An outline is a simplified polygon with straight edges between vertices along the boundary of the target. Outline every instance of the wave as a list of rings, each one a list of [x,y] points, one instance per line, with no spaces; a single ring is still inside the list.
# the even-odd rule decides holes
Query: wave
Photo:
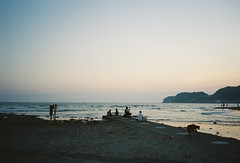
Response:
[[[160,110],[162,108],[152,108],[150,109]]]
[[[201,110],[208,111],[214,111],[216,110],[212,108],[200,107]]]
[[[57,112],[71,112],[84,111],[90,111],[86,109],[58,109]]]
[[[204,112],[200,114],[204,115],[208,115],[219,114],[223,114],[220,112]]]
[[[6,108],[12,110],[13,109],[17,109],[13,107],[8,107],[10,108]]]
[[[201,122],[206,120],[221,121],[230,121],[230,123],[234,122],[239,124],[240,112],[235,112],[231,110],[222,110],[214,109],[215,104],[169,104],[145,103],[86,103],[58,103],[57,113],[60,117],[63,116],[78,116],[85,117],[83,116],[96,117],[102,118],[101,117],[106,114],[107,110],[111,109],[113,113],[116,108],[122,115],[126,106],[129,106],[131,110],[134,115],[138,114],[138,110],[142,110],[147,117],[148,115],[148,120],[161,118],[165,119],[169,119],[169,121],[182,121],[186,120],[193,121],[197,121]],[[49,116],[49,106],[54,103],[45,102],[47,103],[0,103],[0,112],[22,114],[34,115]]]
[[[200,113],[203,115],[210,115],[219,114],[230,113],[233,111],[231,110],[217,110],[213,108],[201,107],[199,108],[205,112]]]
[[[224,110],[220,111],[216,111],[204,112],[200,113],[203,115],[208,115],[219,114],[230,113],[233,111],[229,110]]]
[[[136,104],[132,105],[128,105],[131,107],[155,107],[155,105],[143,104]]]
[[[126,107],[126,105],[112,105],[109,107]]]
[[[131,108],[132,107],[136,107],[134,108],[141,107],[155,107],[156,105],[142,104],[131,104],[121,105],[116,104],[109,106],[112,107],[116,107],[125,108],[127,106]]]

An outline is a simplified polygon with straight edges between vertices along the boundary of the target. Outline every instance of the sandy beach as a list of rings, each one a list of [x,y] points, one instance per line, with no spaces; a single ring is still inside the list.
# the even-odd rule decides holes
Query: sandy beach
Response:
[[[185,128],[178,128],[146,121],[142,122],[138,122],[133,119],[126,119],[97,121],[85,122],[76,120],[68,121],[49,121],[37,118],[33,116],[6,114],[0,113],[0,124],[1,132],[0,139],[1,143],[0,150],[0,162],[240,162],[240,141],[236,139],[228,138],[202,133],[198,136],[197,134],[193,134],[193,138],[189,139]]]

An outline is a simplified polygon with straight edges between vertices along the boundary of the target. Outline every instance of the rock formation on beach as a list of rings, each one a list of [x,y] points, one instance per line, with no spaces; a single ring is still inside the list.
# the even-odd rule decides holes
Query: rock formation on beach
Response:
[[[203,92],[184,92],[180,93],[175,96],[169,96],[163,100],[163,103],[240,103],[240,85],[236,87],[230,87],[230,86],[223,88],[222,88],[217,91],[212,95],[209,95]]]

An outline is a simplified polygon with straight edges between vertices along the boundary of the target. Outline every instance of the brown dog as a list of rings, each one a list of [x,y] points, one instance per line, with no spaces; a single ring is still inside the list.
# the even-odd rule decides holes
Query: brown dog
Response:
[[[195,132],[199,134],[198,135],[200,134],[196,131],[200,129],[200,126],[199,126],[192,124],[187,126],[187,130],[189,134],[190,139],[192,137],[191,132]]]

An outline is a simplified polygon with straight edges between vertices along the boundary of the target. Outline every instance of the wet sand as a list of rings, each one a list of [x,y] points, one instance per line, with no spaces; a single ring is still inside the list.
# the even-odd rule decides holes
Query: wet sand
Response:
[[[236,139],[226,138],[208,134],[200,133],[200,136],[193,134],[193,138],[189,138],[184,128],[178,128],[146,121],[142,122],[138,122],[133,119],[126,119],[122,118],[118,120],[82,122],[77,120],[67,121],[47,121],[31,116],[8,114],[0,114],[0,127],[1,131],[0,138],[0,162],[240,162],[240,141]]]
[[[234,138],[240,140],[240,126],[238,124],[234,125],[231,122],[231,124],[219,122],[202,122],[200,123],[194,123],[197,125],[201,126],[200,131],[201,132],[208,133],[214,135],[231,138]],[[192,122],[168,122],[162,121],[157,123],[163,123],[172,126],[183,127],[183,128],[187,126],[187,125],[191,123]]]

